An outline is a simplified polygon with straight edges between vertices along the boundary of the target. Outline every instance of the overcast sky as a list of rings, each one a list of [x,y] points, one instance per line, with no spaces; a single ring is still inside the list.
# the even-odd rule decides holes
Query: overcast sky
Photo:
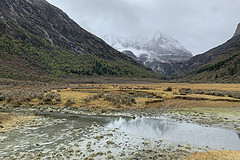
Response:
[[[240,21],[240,0],[46,0],[64,11],[82,27],[87,30],[97,35],[105,33],[106,34],[127,35],[134,34],[132,35],[152,33],[156,31],[160,31],[176,39],[181,43],[195,55],[206,51],[228,40],[233,35],[237,25]]]

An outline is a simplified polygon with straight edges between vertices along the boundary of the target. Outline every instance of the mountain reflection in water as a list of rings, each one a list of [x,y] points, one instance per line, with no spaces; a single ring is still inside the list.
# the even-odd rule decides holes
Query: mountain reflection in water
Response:
[[[163,139],[170,142],[182,144],[189,144],[195,146],[199,146],[203,147],[208,146],[213,149],[223,149],[240,150],[240,142],[239,135],[235,131],[231,130],[224,129],[211,127],[205,127],[195,124],[185,123],[183,122],[181,123],[167,119],[151,119],[146,118],[126,119],[121,118],[111,121],[106,127],[113,128],[119,128],[120,131],[130,134],[134,136],[139,136],[145,138]]]
[[[169,131],[167,130],[173,130],[176,126],[177,125],[169,121],[164,120],[150,119],[136,118],[138,119],[127,119],[119,118],[119,119],[112,122],[108,124],[108,127],[111,128],[119,128],[120,130],[121,131],[126,132],[133,135],[141,136],[147,138],[159,138],[163,136],[165,132]]]

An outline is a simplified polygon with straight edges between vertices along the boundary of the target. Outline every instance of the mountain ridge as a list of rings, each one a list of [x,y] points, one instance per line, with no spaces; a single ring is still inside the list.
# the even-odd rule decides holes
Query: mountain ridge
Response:
[[[240,34],[240,23],[239,23],[233,37],[239,36]]]
[[[74,77],[94,75],[109,76],[120,76],[141,77],[156,76],[150,69],[138,63],[124,54],[117,51],[96,36],[88,32],[82,28],[60,9],[52,5],[45,0],[2,0],[0,3],[0,48],[0,61],[5,62],[0,64],[1,77],[7,78],[34,79],[37,77]]]
[[[175,72],[178,78],[179,77],[183,77],[182,79],[186,81],[193,82],[226,82],[231,83],[229,82],[239,83],[240,81],[240,35],[236,34],[239,30],[239,24],[235,32],[234,36],[224,43],[202,54],[194,56],[194,57],[187,61],[183,63],[178,63],[174,64]]]

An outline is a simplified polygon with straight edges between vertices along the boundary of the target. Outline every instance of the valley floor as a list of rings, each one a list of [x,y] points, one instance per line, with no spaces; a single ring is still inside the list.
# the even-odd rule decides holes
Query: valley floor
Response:
[[[46,87],[27,85],[24,86],[20,85],[14,87],[6,85],[1,86],[0,95],[1,104],[0,111],[11,112],[25,112],[29,113],[40,112],[70,114],[93,115],[125,117],[138,118],[154,118],[163,115],[175,121],[193,124],[197,124],[219,128],[223,128],[234,131],[240,136],[240,84],[188,84],[166,83],[154,83],[152,84],[90,84],[60,85],[50,85]],[[207,156],[218,157],[217,159],[237,159],[239,154],[240,148],[236,152],[228,151],[207,151],[211,148],[198,149],[199,154],[194,152],[191,148],[184,146],[190,152],[183,152],[186,156],[192,153],[194,154],[182,159],[206,159]],[[22,102],[17,95],[21,95],[28,91],[30,95],[27,102],[22,96]],[[32,120],[28,116],[27,120]],[[6,119],[10,121],[11,117]],[[43,93],[42,96],[38,94]]]

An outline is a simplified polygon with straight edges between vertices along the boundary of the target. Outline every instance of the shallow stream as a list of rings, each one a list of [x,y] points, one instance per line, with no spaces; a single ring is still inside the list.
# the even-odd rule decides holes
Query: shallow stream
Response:
[[[124,157],[138,156],[140,150],[153,149],[161,150],[171,148],[171,152],[175,152],[176,150],[185,146],[191,146],[184,148],[193,151],[201,151],[211,149],[219,150],[223,149],[228,150],[240,150],[240,140],[235,131],[211,127],[206,127],[195,124],[185,123],[180,123],[160,116],[158,119],[144,118],[137,118],[133,119],[129,118],[90,116],[67,115],[50,113],[52,114],[39,114],[40,116],[34,125],[27,127],[22,126],[16,130],[9,133],[0,133],[0,159],[13,159],[17,158],[22,159],[32,159],[36,158],[51,159],[75,159],[90,157],[97,159],[120,159]]]

